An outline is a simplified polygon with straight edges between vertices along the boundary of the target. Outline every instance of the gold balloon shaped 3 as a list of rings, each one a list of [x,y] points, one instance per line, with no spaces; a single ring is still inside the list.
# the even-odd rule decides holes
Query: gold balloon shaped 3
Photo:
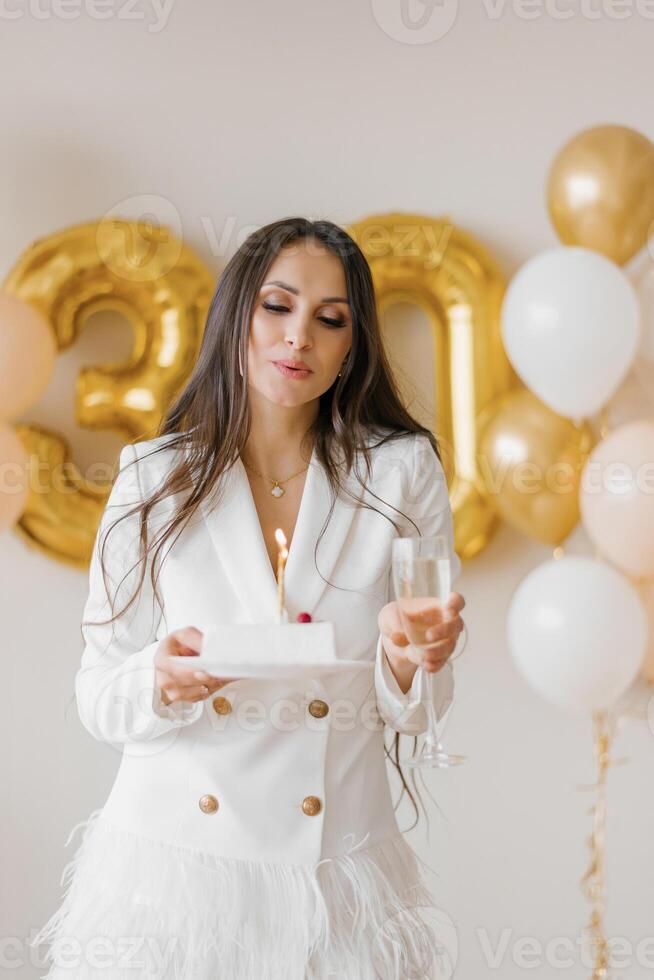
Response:
[[[10,423],[0,422],[0,460],[2,460],[2,480],[3,488],[0,494],[0,533],[14,525],[24,510],[29,494],[29,461],[27,452],[19,436]]]
[[[527,389],[518,389],[505,395],[479,415],[480,457],[479,463],[484,479],[485,495],[497,514],[513,527],[532,538],[559,547],[580,520],[579,490],[582,471],[594,443],[593,433],[587,422],[578,427],[570,420],[555,413]]]
[[[84,428],[118,430],[128,439],[146,438],[155,431],[166,409],[187,378],[197,358],[214,281],[205,264],[166,227],[112,217],[101,221],[73,226],[34,242],[23,254],[4,282],[4,289],[35,307],[50,322],[59,352],[75,342],[90,315],[104,309],[124,314],[134,327],[134,346],[126,363],[99,364],[83,369],[78,376],[75,407],[77,423]],[[68,441],[60,434],[40,426],[22,424],[16,428],[31,457],[32,483],[40,492],[31,491],[16,529],[26,541],[57,559],[81,567],[87,567],[109,487],[86,479],[72,460]]]
[[[654,219],[654,144],[638,131],[620,125],[602,125],[585,130],[576,135],[560,150],[551,167],[547,185],[547,204],[552,223],[562,243],[583,246],[601,253],[622,266],[647,243]]]

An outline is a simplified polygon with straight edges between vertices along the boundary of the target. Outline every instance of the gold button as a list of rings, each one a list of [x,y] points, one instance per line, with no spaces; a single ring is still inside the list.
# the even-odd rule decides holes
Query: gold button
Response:
[[[216,797],[210,794],[206,794],[201,797],[199,801],[200,809],[205,813],[215,813],[219,805]]]
[[[325,717],[329,711],[329,706],[325,701],[318,699],[314,699],[309,703],[308,708],[309,712],[315,717],[320,718]]]
[[[225,696],[217,696],[212,702],[214,710],[219,714],[227,714],[231,712],[232,708],[231,702]]]
[[[315,815],[320,812],[322,805],[321,799],[316,796],[308,796],[303,799],[302,806],[303,812],[308,815]]]

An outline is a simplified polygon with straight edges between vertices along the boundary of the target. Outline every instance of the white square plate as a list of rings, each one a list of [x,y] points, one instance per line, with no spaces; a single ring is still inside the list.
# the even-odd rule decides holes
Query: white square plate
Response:
[[[304,663],[281,661],[267,663],[242,661],[228,661],[223,658],[215,659],[201,654],[195,657],[171,657],[173,661],[184,662],[184,666],[188,666],[190,659],[194,670],[203,670],[214,677],[237,679],[239,678],[294,679],[304,677],[317,677],[334,672],[367,668],[372,669],[374,665],[368,661],[339,659],[331,663]]]

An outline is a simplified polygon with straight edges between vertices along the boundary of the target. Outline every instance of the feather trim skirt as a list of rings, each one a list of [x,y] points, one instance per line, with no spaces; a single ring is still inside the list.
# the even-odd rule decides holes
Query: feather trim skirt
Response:
[[[199,850],[150,839],[113,826],[98,809],[71,830],[66,847],[79,827],[83,828],[82,839],[71,861],[64,868],[60,883],[66,886],[61,904],[29,944],[35,947],[48,943],[42,980],[215,980],[429,980],[452,977],[457,935],[449,917],[435,905],[420,866],[430,872],[399,832],[369,846],[354,845],[346,854],[320,861],[316,866],[228,859]]]

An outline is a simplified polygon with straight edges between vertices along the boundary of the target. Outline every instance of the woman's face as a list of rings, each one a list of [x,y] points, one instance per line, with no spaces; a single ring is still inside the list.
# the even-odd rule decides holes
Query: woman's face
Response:
[[[351,347],[352,339],[352,320],[347,294],[344,270],[340,259],[313,239],[301,239],[281,250],[270,266],[255,304],[252,317],[248,353],[249,383],[265,397],[276,404],[290,407],[304,404],[317,398],[332,386]],[[275,365],[280,361],[302,361],[312,373],[290,373]]]

